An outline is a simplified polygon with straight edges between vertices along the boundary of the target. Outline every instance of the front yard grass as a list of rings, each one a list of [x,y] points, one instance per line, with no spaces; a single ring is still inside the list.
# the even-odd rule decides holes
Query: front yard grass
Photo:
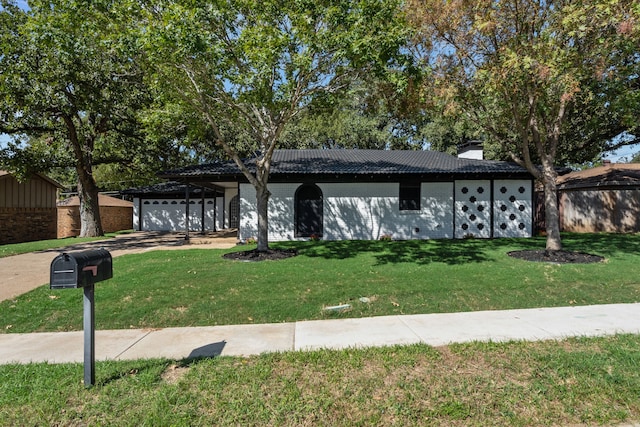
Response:
[[[466,425],[526,426],[533,425],[618,425],[640,421],[640,335],[621,335],[595,338],[573,338],[561,341],[457,344],[436,348],[421,344],[412,346],[267,354],[248,358],[223,357],[189,360],[148,360],[96,362],[96,387],[84,389],[82,364],[37,364],[0,366],[0,426],[29,425],[173,425],[177,426],[422,425],[447,426]],[[303,242],[278,245],[297,248],[301,255],[281,261],[253,263],[226,261],[220,256],[229,250],[156,251],[114,258],[114,279],[96,284],[96,322],[98,329],[273,322],[324,318],[626,302],[639,302],[640,235],[565,235],[565,248],[605,256],[604,263],[580,265],[537,264],[509,258],[506,251],[543,248],[544,239],[395,242]],[[0,325],[3,333],[82,329],[82,290],[75,289],[52,291],[44,286],[13,300],[0,303]],[[324,306],[350,303],[353,309],[340,313],[323,311]]]
[[[312,319],[523,308],[633,302],[640,301],[640,277],[637,273],[640,262],[640,235],[588,234],[564,235],[565,249],[592,253],[606,257],[603,263],[557,265],[522,261],[507,256],[507,251],[544,248],[544,238],[521,239],[470,240],[301,242],[272,245],[285,248],[297,248],[300,255],[285,260],[250,263],[225,260],[221,255],[231,250],[194,249],[171,251],[154,251],[114,258],[114,279],[96,284],[96,329],[115,329],[285,322]],[[18,298],[0,303],[0,333],[82,330],[82,290],[53,290],[43,286]],[[350,303],[351,309],[341,312],[325,311],[325,307]]]
[[[69,425],[276,426],[332,425],[336,426],[399,425],[459,426],[620,425],[640,420],[640,335],[620,335],[600,338],[575,338],[562,341],[460,344],[437,348],[421,345],[356,350],[299,352],[263,355],[244,359],[228,357],[185,361],[147,360],[96,363],[97,385],[87,391],[82,384],[82,364],[41,364],[0,366],[0,426],[27,425]]]
[[[89,242],[111,238],[120,233],[108,233],[104,236],[98,237],[73,237],[26,242],[14,244],[0,245],[0,258],[21,254],[38,251],[60,248],[71,245]]]

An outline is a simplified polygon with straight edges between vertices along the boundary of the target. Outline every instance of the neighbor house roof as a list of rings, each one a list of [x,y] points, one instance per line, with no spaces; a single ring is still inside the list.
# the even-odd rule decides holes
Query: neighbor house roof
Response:
[[[99,194],[98,197],[99,206],[118,207],[133,207],[133,203],[129,201],[124,200],[108,196],[103,194]],[[79,196],[74,196],[58,202],[57,206],[61,207],[80,206]]]
[[[520,175],[530,177],[529,173],[522,167],[513,163],[483,160],[461,159],[448,154],[434,151],[384,150],[347,150],[339,149],[317,150],[274,150],[270,174],[272,180],[293,176],[312,175],[328,178],[352,177],[353,178],[365,176],[372,180],[381,179],[391,175],[432,176],[470,176]],[[198,179],[243,179],[238,167],[233,161],[220,161],[211,163],[191,166],[162,173],[162,177],[181,180]],[[251,171],[255,170],[255,159],[247,159],[246,164]]]
[[[64,188],[61,184],[54,180],[44,175],[39,173],[36,173],[33,175],[49,183],[58,188]],[[0,179],[11,176],[14,176],[9,172],[4,170],[0,170]]]
[[[619,187],[640,186],[640,164],[607,164],[602,166],[575,172],[559,177],[557,181],[558,189],[563,190],[593,188],[608,188]]]

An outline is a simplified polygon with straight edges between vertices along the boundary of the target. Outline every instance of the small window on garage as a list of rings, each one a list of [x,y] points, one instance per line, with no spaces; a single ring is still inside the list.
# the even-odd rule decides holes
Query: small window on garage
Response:
[[[399,188],[399,208],[401,211],[414,210],[420,210],[420,182],[401,182]]]

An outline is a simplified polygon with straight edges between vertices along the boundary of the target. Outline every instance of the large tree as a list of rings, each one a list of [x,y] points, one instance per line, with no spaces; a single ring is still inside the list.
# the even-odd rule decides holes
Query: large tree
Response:
[[[421,132],[427,118],[422,114],[416,114],[409,102],[413,100],[410,88],[405,87],[399,88],[379,79],[372,80],[354,83],[349,90],[342,94],[319,99],[303,112],[294,118],[282,135],[281,148],[362,149],[422,149],[424,142]],[[419,76],[410,76],[411,81]]]
[[[317,97],[346,90],[351,82],[365,75],[381,72],[386,66],[400,66],[395,61],[406,34],[397,0],[222,0],[210,2],[161,0],[147,5],[148,25],[142,29],[149,46],[149,58],[156,69],[155,81],[164,88],[178,94],[187,106],[198,113],[215,137],[213,143],[218,144],[237,165],[256,191],[258,218],[258,251],[268,251],[268,181],[272,155],[286,126]],[[241,155],[249,147],[255,154],[255,171],[249,170]],[[224,129],[237,129],[249,138],[231,139]]]
[[[638,125],[632,118],[637,95],[629,95],[637,89],[638,71],[638,25],[640,17],[638,4],[630,0],[559,1],[551,0],[474,0],[409,0],[408,6],[419,32],[425,58],[433,73],[426,91],[432,105],[450,117],[464,116],[464,122],[473,124],[488,141],[499,144],[502,151],[531,172],[543,184],[547,233],[547,250],[560,250],[562,246],[560,237],[556,185],[558,159],[581,155],[591,155],[605,146],[602,139]]]
[[[141,141],[136,114],[149,100],[144,89],[141,69],[135,63],[135,39],[129,30],[132,17],[120,2],[105,0],[91,1],[53,0],[29,2],[30,10],[22,10],[11,1],[3,0],[0,13],[0,133],[13,134],[15,139],[3,153],[3,161],[11,167],[29,172],[41,172],[49,167],[70,165],[75,169],[80,200],[81,236],[103,235],[98,205],[98,190],[93,172],[95,160],[127,161],[135,155]]]

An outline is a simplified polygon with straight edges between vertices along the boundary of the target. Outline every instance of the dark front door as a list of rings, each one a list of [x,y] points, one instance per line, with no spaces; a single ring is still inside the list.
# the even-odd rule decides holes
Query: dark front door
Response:
[[[296,206],[295,217],[296,237],[309,237],[313,235],[321,238],[323,231],[323,201],[322,192],[319,187],[315,185],[306,184],[299,187],[295,194]]]
[[[239,206],[240,208],[239,200],[239,196],[235,194],[230,201],[229,210],[229,228],[239,228]]]

